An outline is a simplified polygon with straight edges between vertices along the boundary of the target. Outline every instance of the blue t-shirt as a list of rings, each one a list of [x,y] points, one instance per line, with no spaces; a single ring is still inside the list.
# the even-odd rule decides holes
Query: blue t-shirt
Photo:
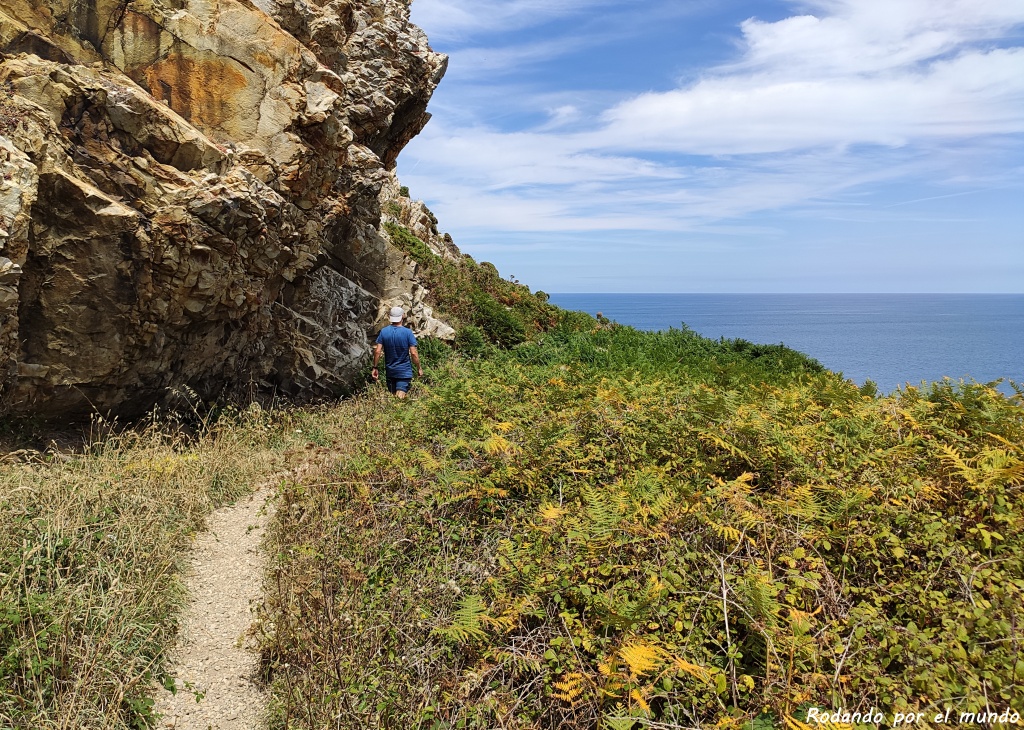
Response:
[[[409,354],[409,348],[417,345],[417,341],[411,330],[403,326],[390,325],[382,329],[375,343],[383,345],[387,379],[392,380],[412,379],[413,375],[412,363]]]

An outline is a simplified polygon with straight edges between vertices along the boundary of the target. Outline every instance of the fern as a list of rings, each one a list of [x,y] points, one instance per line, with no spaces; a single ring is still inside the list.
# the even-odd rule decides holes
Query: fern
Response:
[[[630,697],[644,713],[648,713],[649,715],[651,709],[649,704],[640,689],[635,688],[630,691]]]
[[[751,615],[765,623],[769,628],[777,627],[782,605],[778,598],[778,588],[762,573],[746,576],[739,586],[740,592]]]
[[[552,686],[556,689],[551,695],[555,698],[572,706],[575,706],[582,696],[586,687],[585,680],[585,676],[579,672],[571,672],[562,676],[560,680],[552,682]]]
[[[539,516],[545,521],[549,521],[553,522],[558,520],[566,514],[566,510],[560,506],[550,504],[546,504],[541,506],[538,512]]]
[[[625,500],[621,494],[610,494],[600,491],[589,485],[584,485],[582,491],[586,505],[586,515],[588,523],[585,527],[586,531],[586,542],[592,544],[608,540],[622,519],[622,513],[625,509]]]
[[[631,674],[638,677],[653,671],[664,657],[664,652],[659,647],[638,641],[634,641],[619,649],[618,656],[627,666]]]
[[[493,653],[490,657],[496,665],[503,665],[509,667],[513,676],[528,676],[540,674],[544,671],[544,664],[542,659],[535,656],[517,653],[512,651],[501,650]]]
[[[475,639],[482,639],[486,637],[486,633],[483,628],[483,624],[487,618],[487,609],[483,598],[479,595],[471,594],[463,597],[457,610],[448,626],[436,628],[431,632],[450,642],[460,643]]]
[[[497,434],[493,434],[483,442],[483,447],[487,454],[494,456],[514,455],[518,449],[510,442],[502,436]]]
[[[713,672],[701,666],[694,664],[680,658],[676,658],[673,662],[673,667],[678,670],[690,675],[705,683],[712,683]]]
[[[630,717],[614,716],[602,718],[601,723],[602,730],[632,730],[636,724],[636,720]]]
[[[941,457],[950,467],[954,472],[958,474],[969,484],[973,483],[976,478],[976,471],[970,467],[959,452],[952,446],[945,443],[941,443],[937,447],[941,453]]]
[[[787,730],[853,730],[854,726],[852,724],[838,723],[827,721],[811,725],[798,720],[790,715],[786,715],[784,719]]]

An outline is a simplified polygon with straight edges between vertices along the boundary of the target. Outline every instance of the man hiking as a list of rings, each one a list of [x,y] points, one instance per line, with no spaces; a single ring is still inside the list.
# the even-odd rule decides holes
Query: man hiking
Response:
[[[371,376],[374,381],[379,379],[378,363],[383,353],[385,358],[386,381],[389,392],[400,398],[406,398],[413,376],[413,364],[415,364],[419,377],[424,376],[417,349],[417,341],[411,330],[403,326],[405,313],[402,307],[391,307],[389,318],[391,324],[383,328],[377,337],[373,355],[373,368]]]

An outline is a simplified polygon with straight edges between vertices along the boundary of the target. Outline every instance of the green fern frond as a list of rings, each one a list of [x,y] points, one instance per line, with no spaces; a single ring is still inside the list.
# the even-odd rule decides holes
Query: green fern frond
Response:
[[[487,608],[483,598],[479,595],[471,594],[463,597],[458,608],[454,614],[451,622],[448,626],[435,628],[432,633],[448,641],[459,643],[475,639],[481,639],[487,637],[482,625],[487,618]]]
[[[744,604],[752,615],[771,627],[777,627],[782,605],[778,599],[778,589],[767,576],[761,573],[755,573],[746,577],[739,585],[740,596],[744,599]]]
[[[637,722],[634,718],[626,716],[612,716],[602,718],[601,723],[602,730],[632,730]]]
[[[624,500],[618,499],[598,490],[590,485],[584,485],[582,491],[586,507],[587,524],[582,527],[591,539],[596,542],[608,539],[621,520],[620,507],[624,507]],[[618,497],[622,497],[621,493]]]
[[[526,676],[540,674],[544,668],[544,662],[542,658],[530,655],[522,654],[504,650],[500,650],[493,654],[492,659],[496,665],[503,665],[509,669],[511,674],[518,676]]]

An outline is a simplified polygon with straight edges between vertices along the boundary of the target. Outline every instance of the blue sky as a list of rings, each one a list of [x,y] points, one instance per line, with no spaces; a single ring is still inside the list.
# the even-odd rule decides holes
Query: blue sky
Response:
[[[462,250],[535,288],[553,292],[1024,292],[1024,0],[814,0],[803,2],[716,0],[413,0],[412,19],[426,31],[435,50],[450,54],[449,71],[430,104],[433,120],[399,157],[399,175],[415,197],[426,201]]]

